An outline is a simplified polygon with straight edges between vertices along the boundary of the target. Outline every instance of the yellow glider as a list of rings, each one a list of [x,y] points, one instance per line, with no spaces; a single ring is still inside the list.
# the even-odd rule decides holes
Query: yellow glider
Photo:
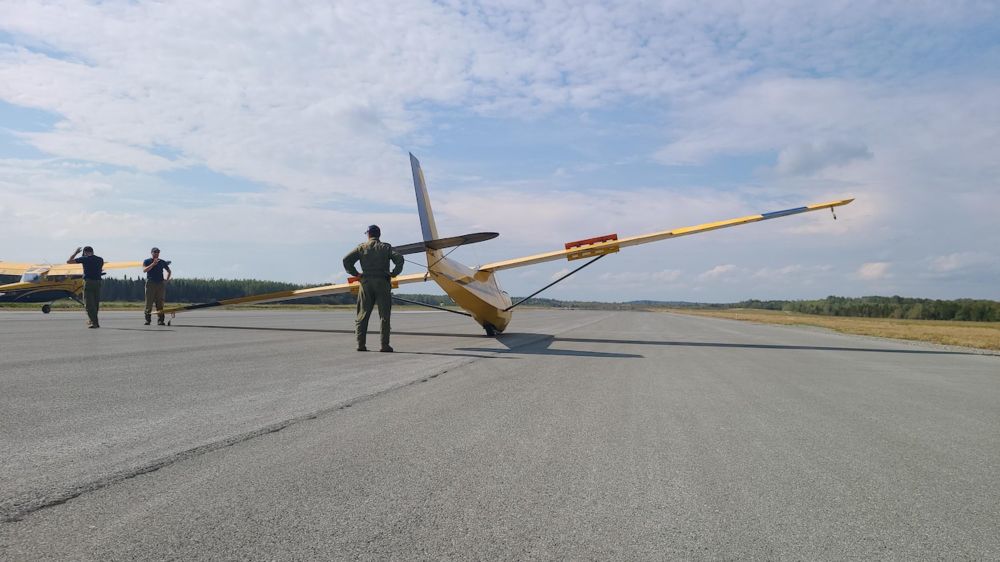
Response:
[[[570,261],[591,258],[585,264],[531,295],[535,295],[607,254],[618,252],[622,248],[808,212],[837,207],[851,203],[854,199],[844,199],[692,226],[628,237],[620,239],[614,234],[566,243],[563,249],[534,255],[486,264],[473,269],[448,258],[443,249],[481,241],[495,237],[496,233],[478,233],[448,238],[439,238],[422,169],[418,160],[410,153],[411,168],[423,238],[423,242],[397,247],[405,253],[426,252],[427,273],[402,275],[393,280],[393,286],[433,280],[470,316],[491,336],[506,329],[512,317],[512,309],[527,299],[512,303],[509,295],[500,288],[495,276],[497,271],[563,259]],[[285,291],[169,308],[165,312],[171,313],[229,305],[283,301],[357,291],[359,285],[355,279],[348,282],[291,291]]]

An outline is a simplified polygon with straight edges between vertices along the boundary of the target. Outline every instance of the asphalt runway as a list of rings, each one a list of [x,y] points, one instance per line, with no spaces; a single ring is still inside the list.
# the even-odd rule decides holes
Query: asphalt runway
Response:
[[[438,311],[393,314],[395,354],[355,353],[350,312],[198,311],[178,316],[173,327],[143,327],[140,313],[103,313],[101,330],[87,330],[82,312],[0,311],[0,560],[131,560],[135,559],[290,560],[315,559],[1000,559],[1000,358],[962,350],[804,329],[657,313],[520,310],[506,334],[494,340],[468,319]]]

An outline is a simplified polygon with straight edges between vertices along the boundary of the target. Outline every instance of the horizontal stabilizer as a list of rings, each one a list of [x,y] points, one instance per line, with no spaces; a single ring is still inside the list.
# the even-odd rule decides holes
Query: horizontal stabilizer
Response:
[[[457,236],[424,241],[400,246],[394,246],[393,250],[400,254],[404,255],[416,253],[427,250],[437,250],[481,242],[495,238],[500,235],[495,232],[479,232]]]

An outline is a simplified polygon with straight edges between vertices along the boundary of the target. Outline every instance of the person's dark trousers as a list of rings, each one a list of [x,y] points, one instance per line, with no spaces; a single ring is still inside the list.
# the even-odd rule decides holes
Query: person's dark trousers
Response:
[[[147,323],[151,320],[151,313],[155,305],[158,315],[158,323],[163,324],[165,320],[164,307],[166,282],[159,282],[147,281],[145,287],[145,319]]]
[[[84,302],[88,317],[92,326],[99,326],[98,315],[100,300],[101,280],[86,279],[84,286]]]
[[[358,348],[365,348],[366,338],[369,322],[373,309],[377,306],[381,321],[381,345],[383,349],[389,347],[390,335],[391,293],[390,281],[386,279],[362,277],[357,302],[356,333]]]

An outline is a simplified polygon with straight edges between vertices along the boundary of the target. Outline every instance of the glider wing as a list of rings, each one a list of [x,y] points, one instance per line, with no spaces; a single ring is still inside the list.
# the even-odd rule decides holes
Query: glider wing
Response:
[[[64,275],[82,275],[83,271],[81,264],[60,264],[48,267],[47,275],[53,276]],[[133,261],[131,262],[105,262],[103,266],[103,270],[116,269],[139,268],[143,266],[141,261]]]
[[[8,262],[0,261],[0,275],[21,275],[27,271],[39,267],[35,264]]]
[[[807,212],[836,207],[851,203],[854,198],[827,202],[778,211],[747,216],[721,221],[618,239],[616,235],[612,235],[567,243],[566,249],[481,265],[478,271],[496,271],[525,266],[562,259],[572,260],[616,252],[621,248],[725,228]]]
[[[301,289],[260,294],[203,303],[170,307],[165,309],[163,313],[171,313],[223,306],[246,304],[278,302],[350,292],[358,288],[360,283],[354,282],[344,283]],[[429,274],[418,274],[400,275],[393,279],[393,285],[423,282],[429,279]]]

